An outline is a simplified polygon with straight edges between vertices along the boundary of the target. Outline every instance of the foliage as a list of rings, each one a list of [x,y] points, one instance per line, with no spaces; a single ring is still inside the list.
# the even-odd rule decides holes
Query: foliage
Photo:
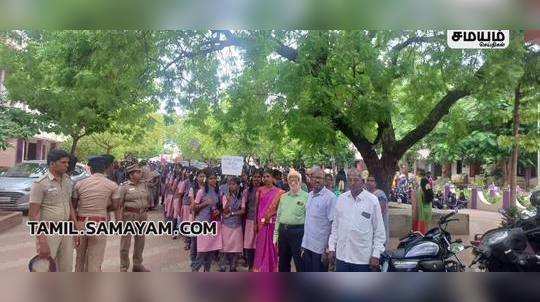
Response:
[[[16,108],[5,107],[0,104],[0,150],[6,150],[9,146],[8,140],[11,138],[23,138],[27,139],[37,134],[40,127],[43,127],[32,114],[27,113],[20,109]]]
[[[134,129],[128,134],[109,132],[96,133],[83,137],[78,144],[75,153],[79,160],[86,161],[89,156],[104,154],[111,154],[118,159],[123,159],[127,154],[131,154],[139,158],[149,158],[164,154],[164,146],[166,142],[168,129],[164,122],[163,116],[159,114],[152,114],[145,117],[146,123],[139,125],[142,129]],[[62,145],[66,149],[71,146],[71,138]]]
[[[519,149],[520,153],[518,164],[523,167],[533,167],[540,139],[537,129],[538,113],[538,105],[540,98],[540,62],[537,50],[530,45],[524,45],[520,51],[525,54],[517,59],[515,68],[507,71],[513,75],[514,80],[512,85],[507,85],[503,88],[493,88],[494,92],[480,94],[475,97],[457,104],[451,109],[450,113],[429,136],[425,138],[423,144],[431,148],[430,160],[437,162],[449,162],[463,159],[467,163],[482,163],[498,177],[502,177],[502,171],[499,171],[499,163],[504,162],[511,156],[514,143],[514,137],[512,132],[514,103],[516,91],[518,87],[522,96],[520,108],[521,121],[519,129],[520,134]]]
[[[73,143],[72,150],[79,139],[85,136],[110,130],[114,130],[113,123],[119,125],[139,122],[141,117],[156,109],[153,60],[157,54],[153,41],[152,32],[143,31],[41,31],[39,32],[21,32],[25,47],[12,50],[11,59],[7,62],[8,76],[6,83],[9,99],[22,102],[38,112],[40,119],[50,124],[56,132],[71,136]]]
[[[493,99],[512,88],[523,72],[519,63],[525,52],[522,33],[513,31],[511,45],[505,50],[455,50],[447,47],[445,33],[440,31],[205,31],[169,33],[170,54],[163,57],[167,79],[179,79],[174,86],[179,88],[177,105],[181,105],[201,132],[205,132],[209,125],[204,121],[209,114],[218,121],[225,117],[224,127],[227,139],[249,128],[252,136],[239,137],[230,141],[249,150],[254,147],[252,137],[269,130],[268,137],[279,144],[288,134],[308,148],[335,145],[340,133],[356,146],[380,186],[387,191],[397,163],[403,155],[430,132],[458,100],[476,99],[482,102]],[[224,51],[232,47],[239,56],[231,64],[233,72],[226,79],[230,86],[222,87],[220,77],[223,73],[218,60]],[[251,117],[259,122],[246,125],[237,121]]]

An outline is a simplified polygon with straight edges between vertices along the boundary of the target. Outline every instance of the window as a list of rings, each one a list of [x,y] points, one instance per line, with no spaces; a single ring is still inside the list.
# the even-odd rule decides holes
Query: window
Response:
[[[462,172],[463,164],[461,160],[458,160],[456,163],[456,174],[461,174]]]
[[[26,160],[36,160],[37,158],[37,144],[35,143],[29,143],[27,153]]]
[[[439,177],[442,176],[442,166],[439,164],[433,164],[433,176]]]

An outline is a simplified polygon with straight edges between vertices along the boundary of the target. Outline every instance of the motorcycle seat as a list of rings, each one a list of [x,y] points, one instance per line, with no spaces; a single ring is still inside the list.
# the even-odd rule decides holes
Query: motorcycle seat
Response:
[[[398,259],[404,258],[405,254],[405,249],[399,249],[392,251],[388,251],[387,254],[391,257],[389,258]]]

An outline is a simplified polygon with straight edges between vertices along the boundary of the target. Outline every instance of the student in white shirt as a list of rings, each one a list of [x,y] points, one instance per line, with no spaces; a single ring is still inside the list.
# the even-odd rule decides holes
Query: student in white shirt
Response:
[[[335,215],[329,240],[329,255],[330,259],[336,259],[336,271],[341,272],[366,272],[379,270],[379,261],[380,255],[385,249],[384,245],[386,238],[385,230],[379,202],[376,196],[364,189],[364,182],[357,170],[351,170],[348,174],[349,185],[350,190],[339,196],[335,208]]]

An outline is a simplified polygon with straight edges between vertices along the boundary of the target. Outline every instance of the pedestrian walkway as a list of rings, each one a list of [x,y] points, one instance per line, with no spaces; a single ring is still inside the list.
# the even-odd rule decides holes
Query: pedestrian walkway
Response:
[[[145,266],[155,272],[190,272],[188,252],[184,250],[184,243],[182,239],[173,240],[168,236],[147,236],[143,255]],[[35,239],[28,234],[28,229],[26,225],[27,217],[23,217],[23,223],[0,234],[0,244],[2,248],[2,253],[0,257],[0,272],[21,272],[28,271],[27,265],[29,260],[35,255]],[[500,225],[501,215],[497,213],[475,210],[460,210],[470,214],[470,236],[456,236],[466,244],[470,243],[476,233],[483,233]],[[116,236],[108,238],[104,262],[102,269],[106,272],[118,272],[120,264],[119,252],[120,238]],[[149,220],[158,221],[164,219],[161,210],[149,212]],[[468,265],[472,260],[472,256],[469,250],[460,255],[463,262]],[[390,249],[396,248],[398,242],[398,238],[391,238]],[[244,267],[239,264],[238,271],[245,271]],[[130,252],[133,252],[133,239]],[[214,264],[213,271],[218,270]]]

